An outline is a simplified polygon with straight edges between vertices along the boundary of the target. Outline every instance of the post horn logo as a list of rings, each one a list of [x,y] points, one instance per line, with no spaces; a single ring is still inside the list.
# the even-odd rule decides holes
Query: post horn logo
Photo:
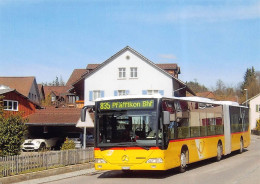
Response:
[[[127,155],[123,155],[125,156],[121,156],[123,157],[121,158],[123,162],[128,162],[129,161],[129,157]]]

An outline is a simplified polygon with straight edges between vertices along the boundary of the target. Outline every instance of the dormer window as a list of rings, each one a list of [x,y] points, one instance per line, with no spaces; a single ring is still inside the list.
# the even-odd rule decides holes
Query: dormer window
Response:
[[[118,79],[125,79],[126,77],[126,68],[118,68],[119,73],[118,77],[120,78]]]

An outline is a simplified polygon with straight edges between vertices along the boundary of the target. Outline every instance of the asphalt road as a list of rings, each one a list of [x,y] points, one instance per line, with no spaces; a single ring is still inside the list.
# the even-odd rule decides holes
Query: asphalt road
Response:
[[[135,171],[131,173],[126,174],[120,171],[97,171],[90,174],[69,178],[49,183],[50,184],[69,184],[73,183],[78,184],[84,184],[89,183],[94,184],[98,183],[99,184],[115,184],[119,183],[130,184],[157,183],[164,184],[162,183],[195,184],[260,184],[260,136],[251,136],[251,145],[242,154],[234,153],[224,157],[220,162],[215,162],[214,159],[211,159],[193,164],[189,165],[188,170],[184,173],[180,173],[175,169],[170,170],[162,172],[140,171]]]

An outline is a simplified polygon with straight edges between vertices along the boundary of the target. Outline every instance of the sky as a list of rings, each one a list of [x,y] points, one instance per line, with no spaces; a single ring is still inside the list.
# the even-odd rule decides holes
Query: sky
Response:
[[[195,80],[209,88],[216,86],[216,82],[220,79],[229,87],[236,87],[238,83],[242,82],[246,69],[253,67],[260,72],[260,0],[153,0],[22,0],[0,0],[0,76],[35,76],[38,83],[47,82],[52,82],[57,76],[66,82],[74,69],[85,68],[88,64],[101,63],[125,47],[129,46],[150,60],[155,63],[177,63],[181,70],[179,77],[183,82]]]

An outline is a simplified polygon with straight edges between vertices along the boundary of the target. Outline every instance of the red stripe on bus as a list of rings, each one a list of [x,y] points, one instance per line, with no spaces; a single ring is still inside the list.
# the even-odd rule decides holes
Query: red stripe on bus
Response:
[[[178,142],[190,140],[200,139],[205,138],[207,138],[220,137],[225,135],[215,135],[213,136],[209,136],[201,137],[197,137],[184,139],[180,139],[170,140],[170,142]]]

